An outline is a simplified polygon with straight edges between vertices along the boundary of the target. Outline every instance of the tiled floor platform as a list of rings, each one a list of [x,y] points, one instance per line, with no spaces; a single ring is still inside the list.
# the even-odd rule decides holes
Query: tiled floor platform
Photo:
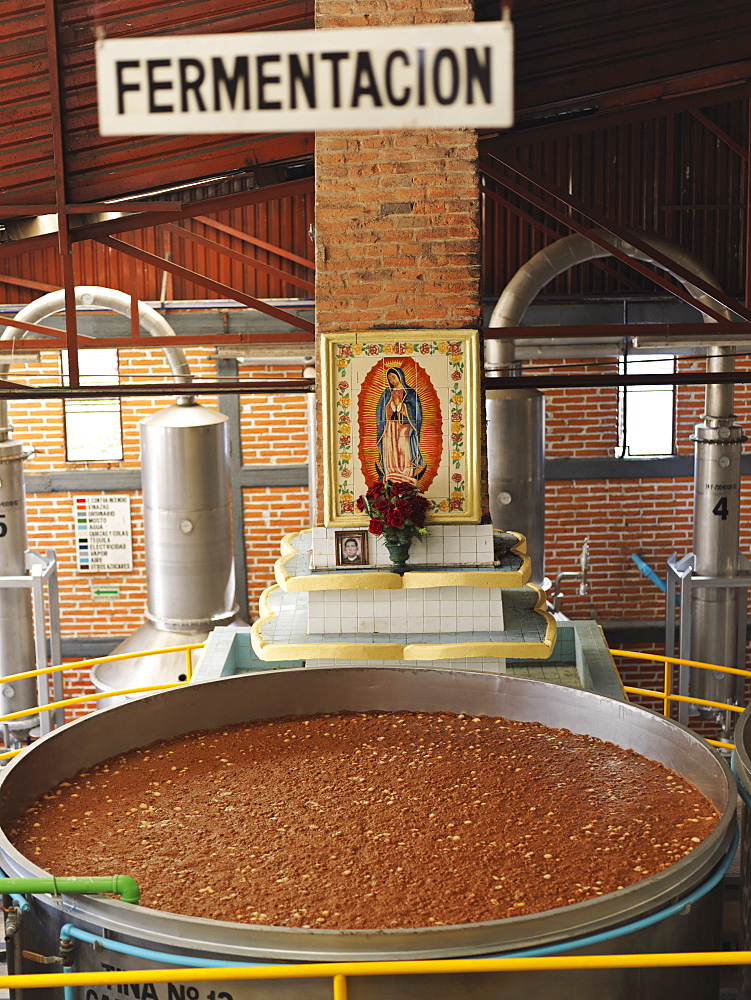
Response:
[[[329,658],[398,660],[406,659],[445,660],[469,657],[504,657],[524,655],[528,659],[548,658],[555,642],[556,623],[544,610],[544,597],[538,588],[529,586],[499,591],[503,609],[503,628],[496,630],[421,633],[417,632],[309,632],[307,593],[285,593],[279,586],[266,591],[261,602],[261,618],[252,627],[254,647],[260,659],[269,661],[294,659]]]
[[[548,660],[506,659],[506,673],[577,687],[626,701],[617,672],[602,631],[594,621],[558,623],[557,639]],[[249,628],[218,627],[210,635],[203,655],[194,675],[196,681],[210,680],[240,674],[303,666],[303,661],[293,659],[271,663],[260,660],[252,648]],[[452,661],[440,661],[430,665],[452,669]]]

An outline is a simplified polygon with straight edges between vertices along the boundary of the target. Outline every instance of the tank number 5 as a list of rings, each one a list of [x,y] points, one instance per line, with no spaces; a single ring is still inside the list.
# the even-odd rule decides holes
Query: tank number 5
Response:
[[[0,538],[7,536],[8,528],[7,524],[5,521],[5,515],[0,514]]]
[[[723,521],[727,519],[729,513],[728,508],[728,500],[726,496],[722,496],[718,501],[712,511],[713,514],[721,517]],[[0,531],[0,538],[3,532]]]

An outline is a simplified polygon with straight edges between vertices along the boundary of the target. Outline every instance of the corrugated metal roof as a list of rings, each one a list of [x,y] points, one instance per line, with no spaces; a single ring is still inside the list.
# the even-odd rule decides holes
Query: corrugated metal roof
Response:
[[[663,80],[749,60],[751,32],[751,5],[745,0],[719,0],[710,4],[676,0],[522,0],[514,5],[518,107],[521,115],[534,109]],[[497,16],[498,4],[488,5],[490,16]]]
[[[515,6],[518,127],[483,143],[490,150],[494,141],[614,222],[658,231],[687,247],[714,269],[725,288],[740,290],[744,282],[745,148],[747,144],[747,94],[751,92],[751,6],[746,1],[718,0],[710,6],[664,0],[524,0]],[[0,219],[34,212],[32,206],[54,206],[56,191],[55,136],[49,51],[52,45],[60,60],[64,169],[67,201],[74,204],[116,198],[209,177],[231,177],[230,191],[246,190],[299,175],[288,165],[312,163],[312,135],[289,134],[105,138],[98,134],[95,99],[94,42],[98,31],[110,37],[312,28],[312,0],[56,0],[57,22],[51,35],[45,20],[45,0],[4,0],[0,5]],[[485,291],[495,295],[517,267],[556,234],[543,212],[509,199],[529,217],[489,201],[485,211]],[[225,216],[232,228],[272,232],[268,240],[307,257],[304,241],[313,204],[309,192],[298,192],[289,204],[238,206]],[[76,275],[121,286],[135,267],[142,296],[157,299],[153,269],[115,261],[111,249],[76,244]],[[61,275],[53,239],[27,245],[39,249],[28,261],[1,260],[0,272],[20,278],[25,294],[8,280],[0,295],[16,301],[36,295],[35,283],[60,284]],[[610,271],[586,269],[562,277],[554,289],[560,295],[644,289],[645,281],[612,263]],[[204,249],[182,242],[179,259],[229,284],[245,283],[236,261],[212,260]],[[290,286],[258,274],[249,285],[258,296],[294,295]],[[158,254],[165,240],[146,228],[130,240]],[[691,103],[719,127],[729,144],[692,116]],[[497,17],[500,3],[478,0],[479,17]],[[214,232],[212,239],[231,246],[232,238]],[[202,188],[193,197],[210,197]]]
[[[98,201],[232,171],[245,170],[258,164],[296,161],[312,155],[312,136],[284,134],[124,138],[100,137],[97,124],[94,58],[94,43],[98,32],[115,37],[312,27],[312,0],[183,0],[175,3],[156,0],[58,0],[57,48],[60,64],[66,190],[68,202]],[[50,39],[43,0],[5,0],[0,9],[0,205],[24,204],[49,205],[55,202],[55,175],[50,61],[48,56]]]

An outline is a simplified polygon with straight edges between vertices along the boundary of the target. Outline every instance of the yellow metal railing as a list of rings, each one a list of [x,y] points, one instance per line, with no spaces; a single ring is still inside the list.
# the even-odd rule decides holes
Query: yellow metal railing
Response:
[[[694,697],[672,694],[673,671],[672,665],[681,665],[751,677],[751,671],[662,655],[621,650],[609,649],[611,655],[664,663],[664,679],[662,692],[627,686],[623,687],[624,692],[658,699],[663,702],[663,716],[671,717],[671,702],[681,702],[706,706],[738,713],[742,713],[745,708],[737,706]],[[706,742],[722,748],[733,749],[733,744],[722,741],[707,739]]]
[[[190,683],[192,679],[192,650],[203,648],[204,642],[131,653],[118,654],[85,660],[14,674],[3,678],[4,683],[71,670],[94,666],[98,664],[145,657],[155,655],[184,651],[186,659],[185,680],[156,685],[143,685],[135,687],[99,693],[93,693],[49,703],[5,715],[0,717],[0,724],[54,710],[61,707],[71,706],[96,700],[169,689]],[[0,760],[8,759],[22,752],[26,747],[0,753]]]
[[[176,968],[123,971],[46,973],[0,976],[0,989],[14,990],[84,986],[117,986],[150,983],[192,983],[331,978],[333,1000],[348,1000],[348,978],[368,976],[490,973],[517,972],[751,965],[751,951],[529,957],[357,962],[211,968]],[[21,673],[3,679],[9,681],[120,660],[171,652],[186,651],[186,680],[168,684],[144,686],[72,698],[1,717],[0,723],[60,707],[98,699],[167,689],[189,683],[192,676],[191,652],[205,644],[196,644],[98,658]],[[672,664],[681,664],[751,676],[751,672],[672,657],[610,649],[612,655],[662,662],[666,665],[663,692],[627,687],[623,691],[663,700],[663,713],[669,717],[671,701],[683,701],[742,712],[740,707],[672,694]],[[0,755],[0,760],[23,751],[16,750]],[[709,740],[719,746],[733,746]]]
[[[235,982],[332,978],[333,1000],[347,1000],[347,979],[352,977],[401,975],[499,973],[518,972],[721,966],[751,965],[751,951],[716,951],[708,952],[497,958],[331,963],[250,967],[192,968],[97,972],[46,973],[0,976],[0,988],[14,990],[84,986],[116,986],[149,983],[168,983]],[[284,992],[292,1000],[293,994]]]

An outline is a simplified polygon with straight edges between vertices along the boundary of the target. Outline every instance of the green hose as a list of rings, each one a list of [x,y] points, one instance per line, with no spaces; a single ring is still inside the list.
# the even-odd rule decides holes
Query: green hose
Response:
[[[70,894],[83,893],[110,893],[119,895],[123,902],[137,904],[140,899],[140,890],[136,881],[129,876],[118,875],[106,877],[40,877],[16,878],[10,877],[0,878],[0,894],[22,893],[51,893],[57,895],[64,893]]]

